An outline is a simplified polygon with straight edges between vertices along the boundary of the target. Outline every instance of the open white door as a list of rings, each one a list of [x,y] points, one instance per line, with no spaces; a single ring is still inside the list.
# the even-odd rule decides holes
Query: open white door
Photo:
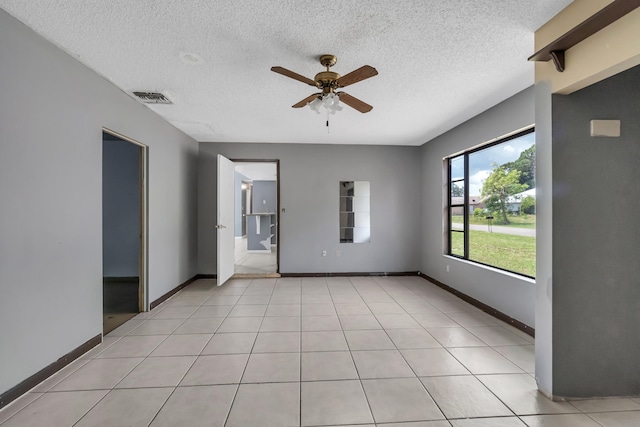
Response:
[[[235,250],[234,223],[234,173],[235,171],[233,162],[221,155],[218,155],[217,173],[217,281],[217,285],[221,286],[234,274]]]

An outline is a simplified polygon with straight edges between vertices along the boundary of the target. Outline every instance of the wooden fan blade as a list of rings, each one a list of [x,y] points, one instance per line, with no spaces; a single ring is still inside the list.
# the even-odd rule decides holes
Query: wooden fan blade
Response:
[[[305,106],[309,103],[311,102],[320,95],[322,94],[320,93],[315,93],[306,98],[299,102],[293,105],[292,108],[301,108]]]
[[[316,85],[315,81],[294,72],[278,66],[275,66],[270,69],[275,72],[285,76],[299,81],[315,87]]]
[[[342,92],[338,92],[339,100],[349,106],[353,108],[362,113],[366,113],[372,110],[373,108],[372,106],[346,93]]]
[[[365,65],[337,79],[336,82],[338,87],[344,87],[358,82],[377,75],[378,73],[376,69],[368,65]]]

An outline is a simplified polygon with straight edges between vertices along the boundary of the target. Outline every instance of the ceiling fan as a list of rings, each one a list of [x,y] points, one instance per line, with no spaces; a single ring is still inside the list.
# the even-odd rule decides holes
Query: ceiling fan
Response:
[[[323,92],[315,93],[297,103],[292,106],[294,108],[301,108],[308,105],[315,111],[319,112],[320,106],[324,106],[328,112],[333,113],[342,109],[338,104],[338,100],[362,113],[366,113],[372,110],[372,106],[344,92],[336,92],[336,90],[377,75],[377,70],[369,65],[365,65],[343,76],[329,69],[336,64],[337,60],[336,55],[326,55],[321,55],[319,59],[321,64],[326,67],[326,71],[319,72],[313,80],[279,66],[275,66],[270,69],[272,71],[315,87],[322,90]]]

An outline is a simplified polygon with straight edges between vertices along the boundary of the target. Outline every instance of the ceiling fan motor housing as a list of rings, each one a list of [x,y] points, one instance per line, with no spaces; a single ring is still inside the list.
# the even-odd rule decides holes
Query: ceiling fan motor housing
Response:
[[[316,85],[319,89],[323,89],[326,93],[331,92],[338,87],[336,81],[340,76],[340,74],[330,71],[324,71],[317,74],[314,78]]]

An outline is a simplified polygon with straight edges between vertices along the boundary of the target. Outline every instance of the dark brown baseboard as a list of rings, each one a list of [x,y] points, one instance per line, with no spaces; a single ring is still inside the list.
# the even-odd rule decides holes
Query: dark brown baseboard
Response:
[[[5,392],[0,395],[0,409],[7,405],[39,384],[43,381],[75,360],[102,342],[102,334],[98,334],[67,354],[61,357],[57,360],[20,383],[14,387]]]
[[[412,271],[408,272],[349,272],[327,273],[280,273],[281,277],[355,277],[359,276],[368,277],[391,276],[415,276],[419,273],[416,271]]]
[[[486,304],[449,286],[423,273],[419,273],[419,276],[441,288],[451,293],[459,298],[500,320],[511,325],[534,338],[535,336],[535,329]]]
[[[150,303],[150,311],[156,307],[162,303],[182,289],[194,282],[199,278],[203,278],[202,275],[196,275],[179,285],[175,288],[169,291],[154,301]]]
[[[217,274],[197,274],[196,277],[198,279],[217,279]]]
[[[103,283],[109,283],[128,282],[132,282],[139,281],[139,277],[137,276],[131,276],[129,277],[103,277]]]

